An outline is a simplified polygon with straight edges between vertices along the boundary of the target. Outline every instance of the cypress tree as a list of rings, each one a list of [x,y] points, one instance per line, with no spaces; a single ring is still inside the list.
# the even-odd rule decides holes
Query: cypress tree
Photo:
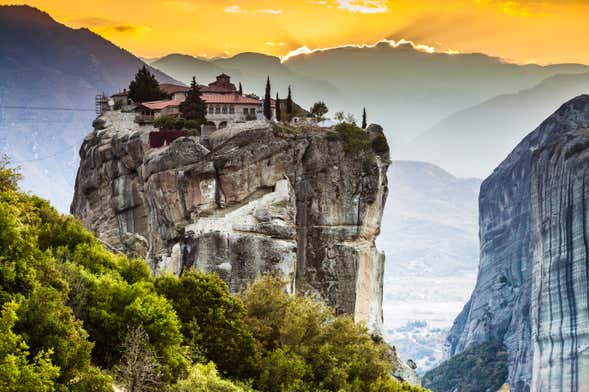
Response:
[[[362,128],[365,129],[366,129],[367,125],[367,119],[366,110],[364,107],[363,111],[362,124]]]
[[[271,104],[271,86],[269,77],[268,75],[266,86],[266,88],[264,100],[264,115],[269,121],[272,117]]]
[[[243,91],[241,82],[239,82],[239,87],[238,91],[239,95],[243,95]]]
[[[197,121],[201,124],[206,121],[206,116],[207,110],[206,103],[202,100],[201,96],[201,92],[195,78],[194,76],[191,83],[191,87],[186,96],[186,100],[180,104],[180,111],[185,120],[193,120]]]
[[[289,121],[292,118],[293,114],[293,106],[292,97],[291,86],[289,86],[288,89],[288,94],[286,104],[286,110]]]
[[[143,64],[143,67],[139,69],[135,76],[134,80],[130,82],[128,97],[136,103],[158,100],[163,98],[164,94],[160,89],[158,81],[152,73]]]
[[[276,121],[280,122],[281,120],[281,110],[279,96],[278,91],[276,94],[276,104],[275,108],[276,112]]]

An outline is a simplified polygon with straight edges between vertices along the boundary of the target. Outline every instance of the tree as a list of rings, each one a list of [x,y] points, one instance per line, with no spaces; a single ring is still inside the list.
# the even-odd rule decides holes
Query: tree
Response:
[[[139,392],[154,391],[163,384],[163,377],[161,371],[161,366],[154,351],[149,346],[149,337],[141,325],[130,330],[123,344],[124,352],[119,366],[117,370],[120,379],[125,386],[128,392]]]
[[[130,82],[128,97],[137,103],[157,100],[162,99],[165,95],[160,89],[158,81],[153,74],[149,71],[145,65],[136,73],[134,80]]]
[[[191,83],[190,89],[187,93],[186,100],[180,104],[180,111],[185,120],[193,120],[198,121],[202,123],[206,122],[207,107],[205,102],[201,97],[202,94],[196,81],[195,77],[193,77]]]
[[[28,347],[21,336],[13,332],[14,325],[17,320],[16,312],[18,308],[17,302],[8,302],[3,305],[0,317],[0,391],[5,392],[26,392],[30,391],[49,392],[54,390],[54,385],[59,373],[59,367],[53,365],[50,358],[52,351],[40,351],[33,358],[29,354]]]
[[[366,110],[364,107],[363,111],[362,124],[362,129],[366,129],[367,127],[367,119]]]
[[[245,322],[246,309],[243,303],[239,298],[232,296],[226,283],[216,275],[191,270],[182,274],[180,278],[169,275],[158,277],[155,282],[156,290],[168,300],[172,305],[181,322],[185,343],[191,346],[194,360],[203,359],[194,357],[201,355],[208,360],[213,361],[223,373],[238,376],[244,377],[250,372],[255,360],[255,341]]]
[[[322,101],[318,101],[312,106],[310,110],[311,114],[315,117],[317,121],[321,121],[328,112],[328,109],[326,104]]]
[[[343,111],[339,111],[335,113],[334,118],[336,121],[340,123],[344,121],[345,117],[345,113]]]
[[[292,95],[291,86],[289,86],[288,89],[288,94],[286,102],[286,109],[288,120],[289,120],[292,118],[293,114],[293,106]]]
[[[271,102],[271,86],[269,76],[268,76],[266,85],[264,101],[264,115],[269,121],[272,117]]]
[[[281,120],[281,109],[279,95],[277,91],[276,96],[276,102],[275,106],[276,116],[276,121],[280,122]]]
[[[242,84],[243,83],[239,82],[239,87],[238,91],[239,95],[243,95],[243,91]]]

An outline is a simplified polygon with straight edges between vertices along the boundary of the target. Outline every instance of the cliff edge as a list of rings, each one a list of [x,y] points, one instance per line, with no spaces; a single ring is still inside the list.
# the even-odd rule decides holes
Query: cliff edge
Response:
[[[341,313],[351,314],[357,322],[364,322],[373,332],[380,333],[382,326],[382,293],[384,257],[375,247],[375,238],[379,234],[382,214],[388,190],[386,174],[389,163],[388,147],[381,128],[373,124],[359,136],[310,126],[292,127],[261,121],[233,125],[204,138],[193,136],[181,137],[160,148],[149,148],[149,134],[158,131],[149,125],[139,126],[134,123],[132,114],[110,111],[95,120],[95,130],[86,137],[80,151],[81,159],[71,211],[111,249],[147,259],[155,273],[169,271],[178,274],[190,267],[218,273],[235,292],[261,274],[280,274],[287,280],[289,290],[316,295]]]

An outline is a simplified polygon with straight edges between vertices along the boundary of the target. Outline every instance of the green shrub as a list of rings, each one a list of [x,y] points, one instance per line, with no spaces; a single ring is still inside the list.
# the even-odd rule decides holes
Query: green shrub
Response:
[[[155,128],[157,128],[161,130],[168,130],[175,129],[176,125],[176,117],[174,116],[161,116],[155,119],[153,124]]]
[[[356,153],[368,149],[370,145],[370,140],[366,131],[353,124],[344,122],[335,126],[336,133],[331,133],[327,135],[329,141],[337,140],[342,141],[345,152],[348,153]]]
[[[171,390],[171,392],[250,392],[248,391],[254,392],[250,388],[237,385],[227,380],[222,379],[219,375],[213,362],[206,364],[195,364],[189,371],[187,377],[179,381]]]
[[[478,345],[474,345],[443,363],[436,368],[429,371],[423,377],[424,386],[438,392],[453,392],[458,386],[461,392],[498,391],[508,377],[508,357],[503,343],[491,341]]]

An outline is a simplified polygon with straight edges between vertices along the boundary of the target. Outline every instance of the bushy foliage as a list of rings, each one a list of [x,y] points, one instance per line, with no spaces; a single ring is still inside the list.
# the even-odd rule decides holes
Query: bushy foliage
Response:
[[[356,153],[369,148],[370,146],[370,139],[367,132],[354,124],[346,122],[343,122],[335,126],[335,133],[331,133],[327,136],[329,140],[340,140],[343,144],[344,150],[348,153]]]
[[[207,364],[195,364],[189,371],[187,377],[179,381],[171,390],[171,392],[253,392],[253,390],[249,387],[237,384],[221,378],[216,369],[215,364],[211,362]]]
[[[191,129],[196,130],[200,129],[201,122],[194,120],[189,120],[181,118],[177,118],[174,116],[169,116],[161,116],[154,120],[154,127],[163,130],[174,130]]]
[[[52,391],[55,387],[55,381],[59,375],[59,368],[52,363],[51,358],[52,352],[39,351],[31,360],[28,346],[21,336],[13,332],[14,325],[18,319],[16,313],[19,305],[15,302],[8,302],[3,305],[0,317],[0,391],[24,392],[33,391]]]
[[[324,101],[319,101],[315,103],[314,103],[312,107],[310,109],[311,114],[319,121],[323,119],[324,117],[328,112],[329,111],[327,106]]]
[[[190,346],[194,360],[214,361],[223,373],[233,377],[246,378],[251,372],[255,359],[255,341],[245,322],[246,309],[242,301],[238,298],[231,295],[225,282],[217,276],[195,271],[189,271],[179,278],[169,275],[156,278],[156,290],[171,302],[182,323],[185,343]]]
[[[400,384],[390,376],[393,369],[391,363],[387,358],[387,348],[384,343],[374,341],[364,326],[355,324],[350,316],[335,316],[332,309],[319,302],[307,297],[288,295],[285,290],[285,283],[280,279],[268,276],[259,280],[244,291],[241,296],[247,308],[247,322],[261,347],[261,356],[254,385],[259,391],[287,391],[291,392],[324,391],[351,392],[396,390],[389,387],[393,385],[400,390],[411,390],[409,386]]]
[[[438,392],[452,392],[460,385],[460,392],[497,391],[504,384],[508,374],[508,356],[503,343],[490,341],[478,345],[474,345],[443,363],[436,368],[427,372],[423,378],[424,386]]]
[[[283,280],[272,277],[261,278],[237,296],[232,296],[226,284],[217,276],[189,270],[180,278],[173,276],[153,277],[145,262],[110,253],[73,218],[60,215],[45,201],[17,190],[18,172],[0,165],[0,339],[0,391],[35,391],[112,392],[112,374],[130,390],[213,391],[241,392],[258,391],[318,392],[415,391],[390,377],[392,371],[384,343],[372,339],[367,330],[349,317],[336,317],[332,309],[310,298],[286,294]]]

